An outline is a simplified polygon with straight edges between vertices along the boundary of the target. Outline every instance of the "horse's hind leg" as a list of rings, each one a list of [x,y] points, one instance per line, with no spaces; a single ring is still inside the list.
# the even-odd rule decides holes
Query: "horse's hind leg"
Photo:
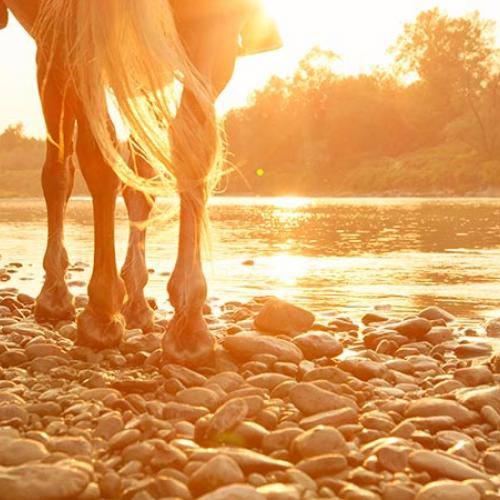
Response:
[[[58,82],[54,70],[46,77],[44,63],[39,60],[39,72],[38,76],[43,112],[49,137],[46,146],[46,155],[42,173],[42,179],[43,191],[46,203],[48,222],[48,234],[47,245],[43,263],[46,274],[43,287],[36,301],[35,310],[35,316],[38,321],[54,321],[74,318],[75,312],[73,300],[65,282],[65,274],[68,263],[68,257],[63,241],[63,228],[65,209],[73,187],[74,167],[72,162],[73,144],[74,117],[68,104],[58,86]]]
[[[154,329],[154,313],[144,297],[144,289],[148,280],[148,273],[145,256],[146,224],[151,212],[153,200],[148,198],[142,193],[130,187],[124,187],[123,195],[128,211],[130,228],[127,254],[125,262],[121,271],[121,276],[124,280],[127,292],[127,298],[122,311],[128,328],[139,328],[146,332]],[[144,177],[150,177],[153,173],[152,169],[141,157],[136,157],[135,164],[138,173]]]
[[[77,343],[96,349],[102,349],[114,346],[120,342],[124,329],[124,321],[120,312],[122,307],[125,291],[124,285],[117,272],[114,242],[114,214],[117,194],[120,186],[120,182],[110,166],[106,162],[100,152],[83,112],[78,111],[77,117],[78,127],[77,143],[76,147],[81,169],[92,196],[94,219],[94,263],[92,275],[88,286],[89,302],[86,308],[79,316],[77,320]]]

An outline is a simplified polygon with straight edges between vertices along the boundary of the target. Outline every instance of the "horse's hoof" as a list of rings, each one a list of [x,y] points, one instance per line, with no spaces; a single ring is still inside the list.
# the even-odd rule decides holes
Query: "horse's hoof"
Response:
[[[73,297],[69,292],[65,285],[48,288],[42,290],[36,300],[34,308],[34,315],[37,322],[55,322],[65,320],[74,320],[75,316],[75,310]]]
[[[181,317],[176,316],[169,322],[167,330],[162,339],[163,361],[170,363],[174,363],[185,366],[194,367],[204,366],[211,363],[213,360],[215,349],[215,341],[207,326],[206,322],[200,314],[197,318]]]
[[[146,302],[133,302],[131,303],[127,301],[123,306],[122,313],[126,323],[127,329],[140,329],[145,333],[153,331],[155,327],[154,320],[154,312]]]
[[[95,350],[101,350],[115,347],[121,342],[125,328],[125,323],[123,318],[120,314],[115,315],[111,318],[103,318],[98,316],[89,309],[85,309],[77,318],[77,337],[75,343],[81,346],[89,347]]]

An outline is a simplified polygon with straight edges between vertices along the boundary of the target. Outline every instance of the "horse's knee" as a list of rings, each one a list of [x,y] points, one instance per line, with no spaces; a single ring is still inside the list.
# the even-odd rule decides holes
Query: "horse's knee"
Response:
[[[58,158],[48,154],[43,165],[41,178],[43,191],[46,198],[61,195],[67,197],[70,193],[73,185],[75,168],[71,155],[63,158]]]

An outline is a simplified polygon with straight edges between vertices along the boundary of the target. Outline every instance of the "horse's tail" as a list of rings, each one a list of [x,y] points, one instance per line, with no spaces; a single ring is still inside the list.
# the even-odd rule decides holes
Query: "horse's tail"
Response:
[[[204,216],[204,205],[209,191],[217,182],[222,158],[220,134],[216,121],[213,95],[189,60],[178,35],[170,4],[165,0],[42,0],[35,32],[40,45],[52,59],[62,56],[69,80],[67,84],[75,89],[101,152],[124,184],[150,195],[165,195],[177,191],[189,200],[191,205]],[[116,141],[114,132],[109,122],[109,100],[114,103],[128,132],[133,151],[148,161],[154,169],[155,176],[149,179],[141,178],[127,163],[127,155]],[[179,113],[181,89],[187,92],[195,106],[183,106]]]
[[[0,0],[0,29],[2,29],[6,27],[8,22],[8,12],[7,8],[5,4],[2,0]]]

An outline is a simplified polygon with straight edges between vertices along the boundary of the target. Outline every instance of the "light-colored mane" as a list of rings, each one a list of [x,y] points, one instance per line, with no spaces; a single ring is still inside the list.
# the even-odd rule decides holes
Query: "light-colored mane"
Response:
[[[80,102],[102,155],[126,186],[130,186],[150,195],[167,195],[176,191],[191,199],[194,208],[201,211],[209,191],[219,179],[222,154],[221,140],[214,109],[214,97],[190,62],[179,38],[169,2],[164,0],[42,0],[34,33],[50,63],[61,60],[69,80],[60,84],[75,92]],[[135,153],[142,156],[154,168],[155,176],[149,179],[142,178],[128,164],[127,155],[117,142],[109,120],[109,98],[113,101],[130,136],[130,142]],[[193,112],[193,106],[185,106],[179,114],[181,85],[197,103]]]

